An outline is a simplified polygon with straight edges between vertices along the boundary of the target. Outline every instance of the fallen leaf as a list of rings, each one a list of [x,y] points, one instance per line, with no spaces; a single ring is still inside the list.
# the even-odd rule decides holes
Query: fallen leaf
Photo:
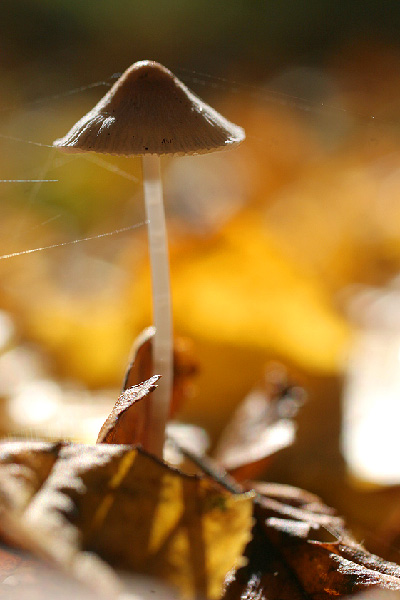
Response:
[[[210,480],[184,475],[135,447],[110,444],[87,446],[75,444],[60,444],[53,467],[45,480],[27,504],[19,499],[27,496],[25,488],[29,486],[29,477],[19,486],[11,486],[8,494],[7,509],[46,542],[47,551],[60,564],[68,566],[72,572],[76,572],[76,563],[81,561],[86,553],[94,554],[116,568],[159,577],[180,589],[184,596],[201,595],[208,598],[219,598],[226,573],[239,564],[243,549],[249,540],[252,523],[252,492],[239,495],[229,493]],[[10,463],[12,455],[21,468],[34,473],[36,462],[29,459],[29,455],[37,452],[54,455],[54,445],[11,442],[2,445],[1,450]],[[9,474],[12,480],[19,478],[19,472]]]
[[[302,400],[303,390],[289,383],[287,372],[283,366],[272,362],[266,369],[262,383],[255,388],[249,393],[236,410],[220,436],[217,446],[214,452],[214,459],[233,475],[237,480],[252,479],[264,471],[272,454],[291,444],[295,436],[295,424],[293,418],[297,412]]]
[[[253,538],[246,550],[247,564],[234,575],[227,579],[224,600],[235,600],[239,597],[259,598],[264,596],[270,600],[295,598],[322,600],[335,596],[348,596],[369,588],[400,590],[400,566],[385,561],[369,553],[355,541],[345,527],[342,519],[338,517],[316,497],[301,490],[276,484],[262,484],[255,487],[259,494],[255,506],[256,524],[253,533]]]
[[[193,354],[194,354],[191,342],[188,338],[174,336],[173,359],[173,384],[172,397],[170,407],[170,418],[173,418],[179,408],[187,399],[192,397],[193,393],[193,379],[198,371],[198,366]],[[123,386],[123,390],[127,390],[128,388],[139,384],[149,379],[154,375],[152,364],[152,346],[155,333],[155,327],[148,327],[142,331],[136,339],[131,352],[132,359],[125,376]]]
[[[123,391],[101,429],[97,439],[98,443],[140,444],[144,449],[148,448],[148,433],[151,429],[149,403],[142,401],[155,389],[159,376],[153,373],[152,362],[152,344],[155,333],[155,327],[148,327],[136,338],[132,351],[132,359],[125,376],[123,386]],[[193,351],[188,340],[179,337],[174,339],[173,366],[173,385],[170,412],[170,417],[173,417],[180,405],[192,395],[194,377],[197,372],[197,364],[193,357]],[[190,441],[189,446],[201,454],[208,445],[206,433],[202,430],[191,425],[170,422],[168,426],[167,438],[177,438],[185,444],[185,439]],[[173,460],[174,464],[183,465],[183,458]],[[172,448],[167,446],[171,459],[173,452]]]
[[[331,596],[351,595],[365,588],[400,589],[400,568],[369,553],[346,530],[343,520],[311,493],[279,484],[239,483],[226,470],[229,456],[240,460],[231,469],[243,474],[272,449],[262,436],[270,425],[293,411],[295,394],[282,372],[274,369],[264,381],[263,418],[248,403],[236,419],[236,427],[244,414],[246,421],[244,438],[235,426],[220,463],[181,448],[181,452],[195,465],[202,477],[185,474],[134,445],[121,445],[121,441],[145,442],[145,429],[150,426],[136,409],[145,405],[146,397],[155,387],[158,376],[124,390],[99,435],[99,441],[108,441],[93,446],[67,443],[9,442],[0,445],[0,514],[10,539],[37,556],[45,557],[67,573],[102,587],[103,591],[115,587],[115,570],[148,575],[172,585],[183,597],[216,600],[224,593],[225,600],[237,600],[244,597],[283,600],[291,598],[322,600]],[[152,366],[148,336],[138,347],[135,364],[129,369],[128,382],[132,383]]]
[[[16,453],[14,445],[0,444],[0,502],[5,508],[20,511],[24,510],[32,498],[46,480],[58,457],[59,443],[50,444],[45,442],[23,442]]]
[[[140,444],[145,448],[147,447],[148,417],[148,410],[145,402],[140,402],[157,387],[156,384],[160,377],[156,375],[140,384],[127,388],[119,397],[110,414],[101,428],[97,439],[97,443],[129,444]]]

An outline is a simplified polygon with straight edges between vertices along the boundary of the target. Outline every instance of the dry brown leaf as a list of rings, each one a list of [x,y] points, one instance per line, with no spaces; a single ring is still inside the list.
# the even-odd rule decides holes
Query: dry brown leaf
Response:
[[[130,444],[141,444],[145,449],[147,444],[148,424],[145,420],[148,416],[147,404],[140,401],[145,399],[156,387],[159,376],[154,376],[146,381],[128,388],[120,395],[110,414],[102,426],[97,439],[97,443]]]
[[[297,412],[302,400],[303,390],[292,385],[289,381],[286,370],[282,365],[275,363],[270,363],[267,368],[262,383],[250,392],[236,410],[221,435],[213,457],[239,481],[246,479],[252,479],[264,471],[272,454],[288,446],[293,442],[295,434],[295,426],[293,418]]]
[[[8,495],[7,508],[46,543],[47,551],[60,564],[73,566],[82,561],[87,553],[97,555],[115,568],[157,576],[178,587],[185,596],[192,597],[197,594],[211,598],[219,598],[226,572],[238,564],[244,547],[249,540],[252,523],[252,494],[235,495],[227,492],[211,481],[184,475],[142,451],[131,446],[100,444],[93,446],[61,444],[51,472],[27,505],[19,501],[20,496],[26,497],[25,487],[29,487],[29,477],[22,487],[14,486]],[[28,454],[37,452],[33,444],[4,443],[4,454],[26,467]],[[54,446],[43,444],[39,450],[54,453]],[[35,471],[35,461],[31,461],[28,470]],[[18,473],[13,473],[10,479],[18,479]]]
[[[151,426],[148,422],[149,414],[148,405],[145,400],[149,394],[155,389],[159,376],[154,376],[148,380],[125,390],[118,399],[111,412],[102,426],[97,439],[97,443],[126,444],[134,444],[139,445],[146,449],[148,448],[148,433]],[[194,474],[193,466],[185,457],[184,449],[195,452],[197,456],[203,456],[208,448],[209,442],[206,432],[202,429],[193,425],[174,422],[170,422],[167,427],[164,454],[165,459],[172,465],[177,466],[186,473]]]
[[[123,385],[123,391],[112,411],[100,431],[97,442],[140,444],[144,449],[148,449],[148,436],[151,429],[150,416],[150,406],[148,402],[138,402],[147,396],[156,387],[156,383],[159,377],[152,374],[152,343],[155,332],[155,327],[148,327],[135,340],[132,353],[133,358],[127,370]],[[178,337],[174,339],[173,368],[173,384],[170,417],[174,415],[184,401],[190,398],[193,394],[193,378],[197,371],[197,364],[193,357],[193,350],[188,339]],[[168,426],[167,438],[176,438],[184,442],[185,438],[190,440],[189,446],[195,449],[201,453],[208,444],[206,433],[190,425],[171,423]],[[167,445],[166,450],[173,463],[183,467],[184,463],[183,456],[178,453],[171,447]]]
[[[260,494],[255,505],[256,524],[252,541],[246,549],[248,564],[226,582],[225,600],[235,600],[239,597],[256,598],[265,597],[270,600],[303,599],[323,600],[332,597],[344,597],[369,588],[400,590],[400,567],[372,555],[356,542],[345,528],[342,520],[314,496],[295,488],[273,484],[255,486]]]
[[[15,510],[23,510],[47,478],[58,456],[60,444],[51,444],[44,442],[22,442],[10,445],[6,444],[0,444],[0,502],[3,507]]]
[[[124,391],[99,434],[100,443],[94,446],[24,442],[0,444],[0,508],[8,520],[10,539],[21,546],[21,531],[26,531],[26,543],[22,547],[50,560],[76,577],[82,564],[88,565],[84,579],[107,580],[107,564],[113,568],[158,578],[178,589],[183,597],[219,598],[225,587],[225,600],[237,600],[244,597],[283,600],[291,598],[322,600],[331,596],[351,595],[364,588],[400,589],[400,568],[366,552],[350,535],[341,519],[315,496],[301,490],[277,484],[248,484],[247,490],[225,473],[224,465],[183,450],[205,478],[186,475],[135,446],[115,442],[146,442],[146,420],[145,399],[155,386],[157,375]],[[282,372],[275,369],[264,382],[262,414],[247,402],[234,421],[221,461],[241,475],[256,467],[271,450],[271,443],[266,443],[262,436],[268,430],[297,399]],[[130,368],[128,381],[147,375],[151,366],[151,336],[148,331],[137,346],[136,361]],[[229,465],[228,458],[234,456],[238,462]],[[244,417],[244,435],[239,427]]]
[[[155,389],[159,376],[153,373],[152,364],[152,343],[155,332],[155,327],[148,327],[136,338],[132,352],[132,359],[125,376],[123,386],[123,391],[101,429],[96,442],[101,443],[140,444],[144,449],[148,448],[148,436],[151,429],[149,403],[142,401]],[[170,412],[170,416],[174,415],[179,407],[193,392],[193,378],[197,371],[197,365],[193,357],[193,351],[188,340],[177,337],[174,342],[174,352],[173,356],[174,364],[172,398]]]
[[[2,452],[6,462],[0,465],[0,476],[4,468],[11,482],[7,496],[7,510],[25,526],[46,543],[46,551],[61,565],[70,565],[70,572],[86,557],[98,556],[115,568],[150,574],[177,586],[185,596],[219,597],[221,582],[225,580],[225,600],[266,597],[270,600],[303,599],[323,600],[333,596],[343,597],[368,588],[400,590],[400,567],[368,553],[346,530],[342,519],[314,495],[292,487],[278,484],[252,484],[257,495],[255,503],[250,496],[225,492],[209,478],[205,480],[187,476],[133,447],[111,444],[92,446],[20,443],[3,443]],[[31,484],[36,467],[40,470],[45,459],[53,457],[56,451],[57,456],[49,473],[33,495]],[[244,555],[248,562],[235,571],[252,524],[252,506],[256,522]],[[28,504],[18,499],[27,497],[26,488],[32,496]],[[11,473],[8,467],[13,461],[18,467]],[[20,481],[20,485],[12,485],[13,480]]]
[[[297,489],[276,484],[253,484],[259,495],[255,507],[256,524],[253,531],[253,538],[246,550],[248,564],[226,578],[226,597],[230,600],[235,600],[245,594],[251,597],[264,595],[270,599],[299,598],[309,597],[322,599],[332,595],[349,595],[368,586],[390,589],[400,589],[400,569],[369,554],[356,542],[345,528],[343,520],[337,516],[315,496]],[[271,434],[276,426],[286,422],[296,412],[301,398],[297,389],[289,384],[285,370],[274,365],[266,371],[263,386],[247,398],[232,419],[217,451],[218,464],[236,475],[239,480],[247,477],[265,462],[265,458],[278,447]],[[209,476],[213,476],[213,463],[204,463],[204,472]],[[214,479],[224,482],[224,472],[218,471]],[[202,461],[198,460],[197,466],[202,469]]]
[[[173,362],[173,383],[172,398],[170,408],[170,418],[174,417],[175,413],[184,402],[193,395],[193,378],[196,374],[198,370],[198,366],[193,356],[193,349],[189,339],[182,337],[174,337]],[[126,373],[123,386],[123,390],[139,384],[155,375],[152,368],[152,344],[155,333],[155,327],[148,327],[142,331],[136,339],[133,346],[132,353],[132,360]]]

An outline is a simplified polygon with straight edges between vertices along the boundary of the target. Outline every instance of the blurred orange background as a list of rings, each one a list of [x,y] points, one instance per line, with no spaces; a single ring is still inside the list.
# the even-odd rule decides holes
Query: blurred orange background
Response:
[[[163,172],[169,232],[175,331],[192,338],[200,367],[196,393],[182,410],[181,418],[204,426],[214,441],[235,406],[261,376],[268,359],[279,359],[289,366],[295,378],[309,390],[309,400],[300,417],[297,445],[280,456],[267,476],[314,490],[357,522],[378,529],[380,515],[369,508],[362,517],[352,507],[358,493],[351,488],[339,450],[340,400],[347,356],[358,329],[348,311],[350,300],[363,285],[384,287],[400,270],[400,47],[398,41],[400,6],[395,2],[338,3],[334,2],[234,2],[219,5],[208,1],[131,3],[121,0],[95,3],[46,0],[3,1],[0,43],[0,160],[2,180],[57,179],[57,183],[0,183],[0,255],[6,255],[51,245],[60,247],[0,260],[0,307],[12,319],[13,333],[3,350],[21,347],[39,355],[40,369],[63,389],[72,386],[96,392],[110,390],[117,395],[134,337],[151,322],[151,294],[139,160],[103,156],[63,155],[49,147],[102,97],[119,73],[138,59],[154,59],[163,63],[206,101],[246,130],[247,140],[238,150],[206,156],[163,159]],[[78,243],[72,242],[133,226],[131,230]],[[13,390],[3,388],[3,397],[9,402]]]

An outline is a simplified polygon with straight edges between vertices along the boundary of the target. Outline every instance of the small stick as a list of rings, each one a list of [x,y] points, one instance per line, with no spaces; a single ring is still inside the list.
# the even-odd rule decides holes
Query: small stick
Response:
[[[210,477],[231,493],[235,494],[239,494],[247,491],[241,485],[237,483],[235,479],[228,474],[224,468],[207,456],[200,456],[180,445],[173,437],[169,435],[168,439],[176,448],[179,452],[194,464],[204,473]]]

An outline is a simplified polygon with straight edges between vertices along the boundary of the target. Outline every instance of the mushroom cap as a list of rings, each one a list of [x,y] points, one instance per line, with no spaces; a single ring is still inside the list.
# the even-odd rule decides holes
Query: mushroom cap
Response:
[[[244,130],[226,119],[192,92],[165,67],[154,61],[138,61],[127,69],[107,93],[90,112],[80,119],[64,137],[55,141],[53,145],[67,152],[85,152],[90,151],[118,155],[131,156],[149,154],[173,154],[177,155],[205,153],[229,148],[237,145],[245,139]]]

